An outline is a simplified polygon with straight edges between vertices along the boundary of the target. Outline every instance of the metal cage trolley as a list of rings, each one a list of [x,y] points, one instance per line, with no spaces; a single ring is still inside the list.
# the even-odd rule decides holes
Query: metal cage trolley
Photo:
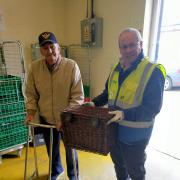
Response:
[[[13,151],[17,151],[17,155],[21,157],[21,152],[24,144],[26,143],[27,127],[23,123],[25,116],[25,109],[24,98],[22,92],[22,85],[24,74],[23,58],[22,47],[21,43],[18,41],[8,41],[0,43],[0,161],[2,155],[6,154]]]
[[[55,128],[55,126],[51,125],[47,125],[34,123],[30,122],[31,123],[28,123],[27,140],[26,152],[25,159],[25,165],[24,176],[24,180],[26,180],[28,179],[27,176],[28,160],[29,144],[29,137],[32,135],[32,140],[34,145],[34,149],[35,169],[33,173],[29,179],[35,178],[34,177],[38,178],[39,176],[38,168],[37,155],[35,139],[34,131],[34,127],[50,128],[50,139],[49,156],[49,167],[48,180],[51,180],[51,175],[52,155],[53,139],[53,128]],[[75,170],[76,180],[78,180],[77,173],[76,164],[75,160],[74,149],[72,149],[73,153],[73,164],[75,168]],[[32,134],[31,133],[32,131]]]
[[[28,123],[27,140],[26,152],[25,159],[25,165],[24,176],[24,180],[27,180],[27,174],[28,160],[29,144],[29,138],[31,135],[31,131],[32,133],[32,139],[34,146],[34,150],[35,166],[35,170],[31,177],[30,178],[30,179],[34,177],[38,178],[39,176],[38,167],[37,158],[36,147],[34,131],[34,127],[37,127],[50,128],[50,146],[49,153],[50,151],[49,162],[49,179],[47,180],[51,180],[51,172],[52,156],[52,151],[53,135],[53,128],[55,128],[55,126],[47,125],[33,123],[29,122],[31,123]]]

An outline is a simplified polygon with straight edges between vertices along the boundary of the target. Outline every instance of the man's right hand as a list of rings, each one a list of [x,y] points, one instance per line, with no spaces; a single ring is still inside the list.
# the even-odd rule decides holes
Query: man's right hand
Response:
[[[24,124],[26,124],[26,125],[33,120],[34,116],[32,115],[27,115],[26,119],[24,120]]]
[[[107,122],[107,126],[108,125],[113,122],[114,122],[118,123],[124,119],[124,115],[123,111],[117,110],[113,111],[111,111],[108,113],[114,115],[114,117]]]
[[[95,106],[94,102],[90,101],[92,102],[85,102],[81,105],[85,106],[90,107],[95,107]]]

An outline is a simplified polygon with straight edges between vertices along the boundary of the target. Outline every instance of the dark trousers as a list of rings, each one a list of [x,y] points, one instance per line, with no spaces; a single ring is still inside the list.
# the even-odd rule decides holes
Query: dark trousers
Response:
[[[118,141],[117,141],[112,145],[110,149],[110,153],[112,160],[114,164],[116,175],[118,180],[127,180],[130,178],[133,180],[145,180],[145,175],[146,173],[144,165],[146,160],[146,156],[145,149],[147,145],[148,141],[145,140],[134,143],[133,145],[126,144],[122,142]]]
[[[53,129],[53,140],[52,157],[52,172],[51,177],[52,175],[52,180],[57,178],[56,177],[63,171],[62,162],[61,164],[60,147],[60,142],[61,136],[60,132],[55,129]],[[68,176],[70,180],[76,179],[75,178],[75,170],[73,162],[73,154],[75,157],[76,164],[77,178],[78,176],[79,171],[78,166],[78,158],[77,153],[76,151],[71,149],[71,148],[65,146],[66,157],[67,171]],[[50,129],[46,128],[42,128],[41,131],[44,137],[45,142],[48,154],[49,155],[50,137]],[[49,124],[48,123],[41,119],[41,123],[45,124]]]

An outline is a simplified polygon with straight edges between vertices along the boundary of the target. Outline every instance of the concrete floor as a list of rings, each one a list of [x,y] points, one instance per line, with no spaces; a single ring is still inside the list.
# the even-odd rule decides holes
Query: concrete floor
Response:
[[[109,156],[103,156],[85,152],[81,151],[78,151],[79,156],[80,174],[81,180],[116,180],[115,174],[114,170],[113,165]],[[179,174],[180,166],[180,161],[179,161],[156,150],[148,146],[147,151],[148,156],[146,164],[147,174],[147,180],[180,180],[180,172]],[[22,155],[20,158],[15,156],[10,155],[2,158],[2,163],[0,166],[0,180],[23,180],[24,166],[25,153],[25,149],[23,149]],[[46,180],[48,172],[48,159],[46,153],[45,146],[41,146],[37,148],[38,162],[40,180]],[[33,148],[30,148],[30,151],[28,165],[28,177],[31,176],[34,171]],[[61,180],[68,180],[66,173],[65,154],[63,145],[61,145],[62,162],[65,169],[65,174]]]
[[[179,159],[180,159],[180,142],[177,137],[180,137],[180,118],[179,111],[180,93],[180,89],[175,89],[171,91],[165,91],[164,94],[164,99],[163,106],[161,111],[156,118],[154,127],[153,132],[150,143],[151,147],[155,148]]]
[[[148,147],[147,150],[147,160],[146,164],[147,176],[146,180],[180,180],[180,172],[179,174],[180,166],[180,161],[174,158],[156,150],[151,148],[152,147]]]
[[[179,105],[180,99],[180,89],[178,88],[174,88],[173,90],[164,92],[164,97],[163,106],[161,111],[156,118],[154,127],[151,139],[147,150],[148,154],[147,169],[147,179],[150,180],[162,180],[160,179],[169,180],[180,180],[180,142],[177,137],[180,137]]]
[[[180,135],[179,126],[180,128],[179,113],[180,91],[171,91],[165,92],[164,99],[163,107],[161,113],[157,116],[151,140],[147,149],[147,159],[146,164],[147,176],[146,180],[180,180],[180,142],[178,138]],[[80,174],[81,180],[115,180],[116,178],[112,162],[109,156],[102,156],[94,154],[81,151],[78,151],[79,156]],[[0,164],[0,180],[23,180],[25,152],[23,148],[22,156],[20,158],[16,156],[7,156],[2,158],[2,164]],[[46,180],[48,172],[48,159],[44,145],[37,148],[40,180]],[[33,153],[33,148],[30,148],[29,162],[28,171],[28,177],[32,174],[34,168]],[[61,145],[62,162],[66,172],[65,154],[63,145]],[[68,179],[65,172],[63,180],[67,180]]]

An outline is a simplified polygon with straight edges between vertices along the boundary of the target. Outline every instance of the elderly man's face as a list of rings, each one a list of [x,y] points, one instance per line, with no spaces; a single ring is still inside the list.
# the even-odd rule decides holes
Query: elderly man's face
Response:
[[[50,65],[52,65],[56,63],[59,57],[60,53],[60,48],[58,44],[47,43],[40,48],[40,50],[43,57],[44,55],[46,62]]]
[[[119,48],[122,59],[127,62],[128,60],[128,62],[132,62],[137,58],[140,53],[142,49],[142,42],[140,41],[138,41],[136,34],[135,34],[131,32],[125,32],[119,36]]]

